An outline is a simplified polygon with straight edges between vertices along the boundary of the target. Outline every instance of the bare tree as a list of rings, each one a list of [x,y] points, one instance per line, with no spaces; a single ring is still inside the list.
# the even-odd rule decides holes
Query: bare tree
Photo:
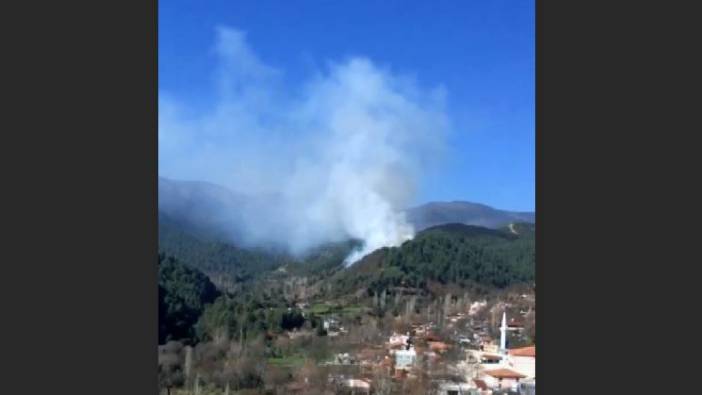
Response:
[[[191,383],[193,368],[193,348],[190,346],[186,346],[185,349],[184,373],[185,377],[185,385],[187,386]]]
[[[194,382],[194,395],[200,395],[200,387],[199,385],[200,377],[199,373],[197,373]]]
[[[446,316],[450,314],[451,314],[452,300],[452,296],[450,293],[446,294],[444,298],[443,311],[443,315]]]
[[[380,296],[380,308],[383,312],[385,310],[386,304],[386,299],[387,293],[386,289],[383,289]]]
[[[180,343],[173,342],[169,342],[169,344],[159,348],[158,363],[158,368],[159,390],[165,389],[166,394],[170,395],[171,389],[182,386],[184,383],[184,378],[181,354],[182,348]]]
[[[373,368],[373,376],[372,383],[373,393],[379,395],[388,395],[392,393],[393,387],[393,383],[391,378],[386,370],[379,367]]]
[[[406,304],[405,315],[406,320],[411,320],[415,312],[417,296],[416,295],[412,295]]]

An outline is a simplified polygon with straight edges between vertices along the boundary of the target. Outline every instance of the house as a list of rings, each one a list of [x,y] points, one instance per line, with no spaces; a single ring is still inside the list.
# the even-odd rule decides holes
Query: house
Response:
[[[442,353],[448,350],[450,346],[443,342],[437,341],[429,341],[428,344],[430,350],[440,353]]]
[[[471,364],[475,363],[479,363],[482,369],[494,369],[498,367],[509,367],[507,364],[507,356],[497,353],[486,352],[477,350],[467,350],[467,355],[466,361]]]
[[[323,328],[328,331],[338,330],[339,325],[339,321],[336,319],[332,317],[328,317],[323,320]]]
[[[508,353],[510,356],[519,357],[525,357],[536,358],[535,347],[536,346],[527,346],[529,347],[524,347],[512,349],[509,350]]]
[[[461,382],[454,382],[448,381],[439,383],[439,395],[466,395],[471,394],[476,387],[473,383]]]
[[[480,349],[483,351],[490,353],[498,353],[499,351],[499,346],[496,344],[490,339],[489,341],[484,341],[484,339],[480,345]]]
[[[412,367],[416,361],[417,355],[415,348],[411,346],[408,349],[398,350],[394,352],[395,360],[395,369],[408,369]]]
[[[371,385],[369,381],[365,380],[357,379],[348,379],[344,382],[344,386],[351,389],[354,393],[359,394],[369,394]]]
[[[395,333],[389,338],[388,345],[391,348],[404,347],[408,344],[409,340],[410,339],[408,335],[404,335]]]
[[[503,363],[504,359],[502,355],[496,353],[492,353],[484,352],[486,353],[481,353],[479,357],[480,363],[486,365],[494,365]]]
[[[508,350],[508,362],[511,368],[527,377],[535,377],[536,359],[535,346],[531,346],[529,347],[525,347]]]
[[[356,360],[348,353],[340,353],[338,354],[337,354],[335,359],[335,363],[339,365],[348,365],[355,364]]]
[[[516,391],[520,380],[526,378],[526,376],[511,369],[507,368],[498,368],[484,371],[482,379],[484,380],[488,387],[495,389],[508,389]]]

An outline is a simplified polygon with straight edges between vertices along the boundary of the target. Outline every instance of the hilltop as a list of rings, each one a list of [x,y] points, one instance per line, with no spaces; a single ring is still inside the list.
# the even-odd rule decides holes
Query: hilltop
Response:
[[[159,217],[187,229],[193,233],[235,242],[241,238],[242,213],[246,211],[268,210],[277,203],[274,196],[269,196],[264,199],[257,198],[234,192],[223,186],[207,182],[174,180],[159,177]],[[464,201],[454,201],[450,202],[431,202],[404,210],[406,217],[418,232],[439,225],[454,223],[478,226],[495,229],[507,226],[511,223],[535,223],[535,216],[534,212],[520,212],[497,209],[483,204]]]
[[[481,291],[504,288],[517,284],[528,284],[534,281],[535,258],[534,225],[525,223],[513,224],[510,228],[500,229],[492,229],[469,225],[453,223],[431,227],[417,234],[414,239],[406,242],[400,247],[380,249],[362,259],[345,271],[338,273],[335,279],[340,291],[348,293],[363,287],[371,293],[394,287],[412,288],[426,290],[433,286],[450,286]],[[516,229],[517,233],[511,232],[511,228]]]
[[[451,202],[431,202],[406,210],[408,221],[414,225],[416,231],[420,231],[435,226],[450,223],[459,223],[490,228],[498,228],[506,226],[510,223],[519,222],[535,223],[535,216],[534,212],[521,212],[501,210],[482,204],[464,201],[455,201]]]

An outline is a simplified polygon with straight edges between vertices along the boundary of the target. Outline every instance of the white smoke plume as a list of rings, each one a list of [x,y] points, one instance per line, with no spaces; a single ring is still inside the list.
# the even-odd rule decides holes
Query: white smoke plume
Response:
[[[286,81],[282,71],[266,64],[252,51],[243,32],[223,27],[218,29],[215,50],[219,60],[219,68],[216,74],[216,102],[202,110],[195,111],[188,107],[188,98],[177,98],[160,91],[159,126],[159,173],[167,177],[213,181],[254,199],[257,203],[241,207],[243,242],[255,245],[270,243],[286,246],[292,253],[300,253],[321,243],[353,238],[363,241],[363,247],[350,255],[345,262],[349,265],[377,248],[398,245],[413,237],[414,231],[401,211],[413,202],[423,168],[439,155],[448,128],[443,89],[422,90],[412,78],[395,74],[360,56],[330,64],[306,81]]]

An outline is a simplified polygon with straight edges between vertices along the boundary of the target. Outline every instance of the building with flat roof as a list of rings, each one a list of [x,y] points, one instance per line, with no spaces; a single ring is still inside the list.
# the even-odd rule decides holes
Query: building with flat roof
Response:
[[[417,354],[415,348],[411,346],[408,349],[398,350],[394,352],[395,360],[395,369],[408,369],[412,367],[415,363],[417,358]]]

